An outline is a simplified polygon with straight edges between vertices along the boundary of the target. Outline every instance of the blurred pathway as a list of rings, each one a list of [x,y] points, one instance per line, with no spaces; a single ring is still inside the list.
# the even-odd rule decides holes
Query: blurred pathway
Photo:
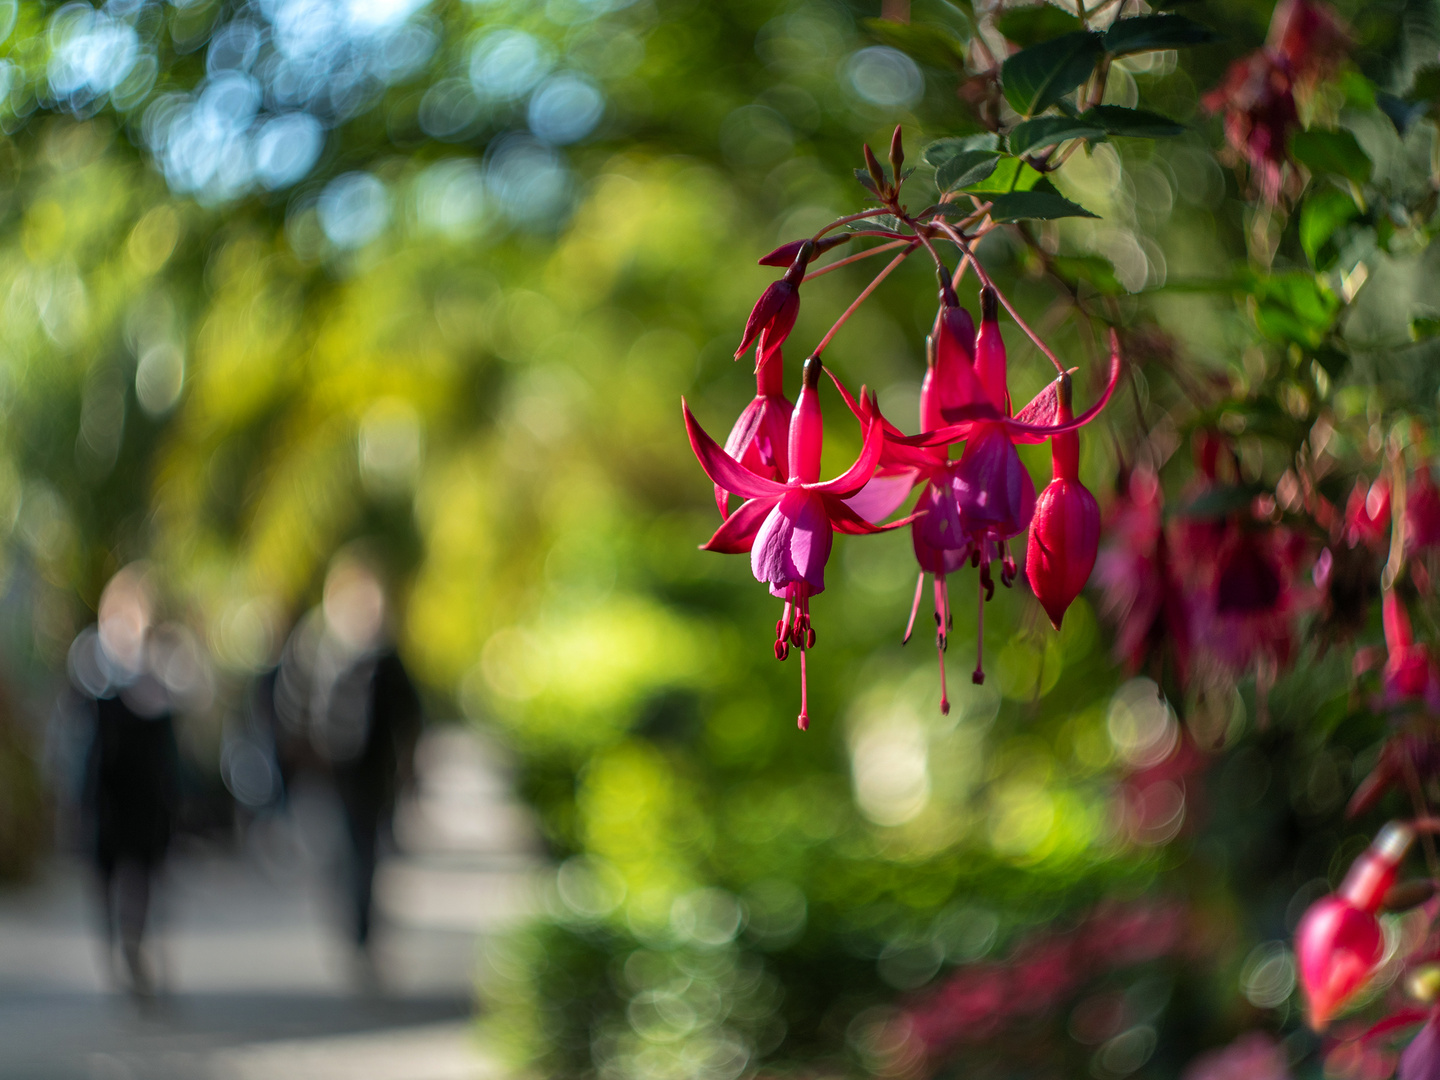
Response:
[[[403,807],[396,828],[401,853],[382,863],[376,895],[384,920],[376,945],[378,988],[364,978],[336,927],[323,856],[339,822],[329,802],[317,792],[296,791],[292,815],[253,829],[241,855],[177,851],[160,904],[157,957],[168,992],[148,1014],[107,988],[84,868],[75,862],[56,862],[29,888],[0,893],[0,1079],[15,1080],[466,1080],[494,1075],[469,1037],[477,943],[525,909],[537,861],[533,827],[514,799],[497,754],[469,732],[448,728],[428,734],[420,747],[418,796]]]

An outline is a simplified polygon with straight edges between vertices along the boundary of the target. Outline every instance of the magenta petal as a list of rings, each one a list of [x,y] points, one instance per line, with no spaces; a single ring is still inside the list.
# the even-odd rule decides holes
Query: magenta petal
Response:
[[[955,495],[954,477],[958,461],[940,472],[926,485],[916,506],[916,511],[924,511],[924,516],[917,520],[914,529],[916,541],[936,550],[968,551],[970,543]]]
[[[885,444],[884,420],[875,410],[871,419],[865,426],[865,440],[860,454],[855,463],[843,474],[832,481],[807,486],[813,490],[835,495],[843,499],[854,495],[868,483],[874,474]]]
[[[1033,482],[1004,429],[998,424],[981,424],[973,431],[955,475],[954,489],[962,518],[969,533],[978,538],[1001,541],[1018,534],[1027,528],[1033,515],[1036,499]]]
[[[762,328],[768,325],[775,317],[786,299],[787,294],[794,291],[793,286],[782,279],[773,282],[767,287],[752,309],[742,336],[742,341],[734,353],[737,360],[755,340]]]
[[[682,398],[682,410],[692,449],[706,474],[714,484],[746,499],[783,494],[787,490],[786,485],[755,475],[727,454],[698,424]]]
[[[1110,369],[1105,389],[1099,399],[1084,413],[1067,422],[1042,424],[1030,423],[1026,416],[1041,414],[1050,389],[1043,390],[1016,418],[1005,420],[1004,424],[1014,441],[1029,443],[1041,442],[1057,434],[1078,429],[1092,421],[1108,403],[1118,385],[1122,364],[1117,335],[1112,329],[1111,336],[1112,349]]]
[[[912,514],[892,522],[876,524],[858,515],[842,500],[832,495],[822,495],[827,513],[834,530],[849,535],[872,535],[897,529],[912,524],[919,515]]]
[[[850,509],[866,520],[877,523],[890,515],[903,503],[915,485],[918,478],[918,471],[912,468],[905,468],[894,472],[877,474],[855,495],[843,500]]]
[[[749,552],[759,530],[767,517],[778,501],[775,497],[750,499],[730,515],[709,540],[701,548],[706,550],[729,554],[735,554]]]
[[[811,595],[824,590],[824,568],[832,545],[833,531],[821,497],[809,491],[791,489],[778,501],[761,526],[751,549],[752,571],[757,580],[769,584],[773,595],[783,596],[789,585],[802,581],[807,582]]]

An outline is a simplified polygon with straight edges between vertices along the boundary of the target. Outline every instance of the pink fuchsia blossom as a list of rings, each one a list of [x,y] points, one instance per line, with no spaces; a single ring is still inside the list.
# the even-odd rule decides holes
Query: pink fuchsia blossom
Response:
[[[1383,956],[1383,937],[1377,917],[1386,893],[1395,884],[1398,868],[1415,837],[1412,828],[1393,822],[1385,827],[1368,849],[1355,860],[1337,892],[1319,900],[1306,911],[1295,933],[1298,977],[1306,998],[1308,1020],[1314,1029],[1322,1032],[1332,1018],[1363,988],[1378,967]]]
[[[1299,117],[1294,97],[1290,63],[1283,55],[1268,49],[1262,49],[1232,62],[1221,85],[1202,97],[1202,103],[1209,112],[1223,114],[1226,139],[1232,149],[1251,169],[1263,197],[1270,203],[1278,201],[1282,189],[1290,135],[1299,128]]]
[[[1139,465],[1122,475],[1116,500],[1110,506],[1103,532],[1108,542],[1097,558],[1096,576],[1102,590],[1101,609],[1117,630],[1115,652],[1132,673],[1145,668],[1151,659],[1168,650],[1182,683],[1189,676],[1192,646],[1192,608],[1175,572],[1163,520],[1163,497],[1157,476],[1150,468]]]
[[[725,452],[753,474],[781,482],[788,480],[788,433],[794,405],[783,394],[783,365],[777,356],[776,362],[764,365],[756,370],[757,394],[737,420],[724,445]],[[723,519],[729,515],[729,492],[716,484],[714,497]]]
[[[779,359],[781,349],[793,326],[799,311],[799,288],[815,246],[812,241],[806,240],[801,243],[791,264],[782,278],[770,284],[762,294],[750,313],[740,343],[735,352],[735,358],[739,359],[754,344],[756,349],[756,366],[758,370]]]
[[[1427,646],[1415,643],[1411,623],[1403,602],[1393,590],[1386,590],[1382,600],[1382,619],[1386,643],[1387,657],[1382,674],[1385,704],[1394,705],[1409,701],[1422,701],[1433,710],[1440,711],[1440,674]]]
[[[909,524],[909,518],[886,525],[872,525],[843,501],[861,491],[874,473],[884,445],[884,420],[862,390],[861,406],[865,439],[858,460],[838,478],[824,482],[819,479],[823,426],[817,390],[822,364],[814,355],[805,362],[803,385],[792,416],[788,442],[789,476],[784,484],[749,472],[703,431],[682,399],[682,409],[692,449],[711,482],[748,500],[728,517],[702,549],[727,553],[751,553],[752,574],[786,604],[777,626],[774,650],[777,659],[785,659],[792,644],[801,651],[801,707],[797,725],[804,731],[809,723],[805,657],[816,641],[809,610],[810,599],[825,589],[824,573],[835,531],[854,534],[875,533]]]
[[[1344,517],[1344,539],[1348,546],[1353,548],[1363,543],[1376,548],[1383,547],[1387,540],[1391,516],[1391,491],[1389,481],[1382,475],[1368,486],[1363,479],[1358,479],[1347,501]]]
[[[1078,479],[1079,453],[1079,433],[1072,432],[1056,436],[1052,441],[1052,481],[1038,497],[1027,546],[1026,571],[1033,590],[1057,631],[1065,612],[1088,581],[1097,559],[1100,531],[1099,503]],[[1061,418],[1067,420],[1071,416],[1069,376],[1065,376],[1061,390]]]
[[[1435,486],[1428,463],[1422,463],[1411,479],[1408,489],[1405,511],[1406,543],[1407,551],[1413,553],[1432,550],[1440,547],[1440,491]]]
[[[1344,60],[1352,43],[1351,34],[1332,7],[1310,0],[1282,0],[1273,13],[1268,41],[1269,47],[1287,60],[1298,82],[1309,84],[1332,75]]]
[[[995,591],[989,565],[997,558],[1001,561],[1001,584],[1009,586],[1019,571],[1005,544],[1029,526],[1035,509],[1034,485],[1015,448],[1016,442],[1037,443],[1077,430],[1095,418],[1108,402],[1118,382],[1121,364],[1118,337],[1112,332],[1111,364],[1107,385],[1100,399],[1079,417],[1062,418],[1060,401],[1062,376],[1050,384],[1015,417],[1008,414],[1008,390],[1004,390],[1005,356],[994,314],[994,300],[981,301],[987,305],[976,347],[976,359],[971,379],[957,405],[942,411],[948,425],[897,441],[919,449],[946,446],[965,439],[965,449],[954,471],[953,486],[963,534],[969,542],[972,563],[980,568],[979,625],[977,636],[977,664],[971,679],[983,684],[983,605]],[[988,385],[979,375],[987,371]]]
[[[1396,1075],[1398,1080],[1440,1080],[1440,1017],[1432,1016],[1402,1053]]]

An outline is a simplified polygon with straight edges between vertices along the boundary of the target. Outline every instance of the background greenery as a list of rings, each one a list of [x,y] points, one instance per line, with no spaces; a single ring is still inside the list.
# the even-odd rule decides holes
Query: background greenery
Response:
[[[234,695],[315,598],[330,553],[358,537],[381,544],[401,589],[401,645],[439,715],[487,727],[512,745],[559,870],[537,925],[493,950],[482,973],[496,1044],[541,1075],[734,1077],[755,1069],[811,1075],[1175,1076],[1196,1055],[1252,1027],[1276,1032],[1301,1071],[1319,1070],[1314,1041],[1301,1032],[1284,941],[1303,907],[1364,842],[1339,811],[1382,727],[1350,685],[1349,659],[1312,646],[1258,709],[1250,674],[1182,690],[1155,668],[1191,734],[1159,764],[1125,720],[1145,692],[1111,656],[1111,631],[1082,597],[1056,634],[1022,584],[988,607],[984,636],[993,678],[972,688],[974,578],[954,582],[953,711],[942,718],[929,644],[899,645],[915,570],[905,535],[840,540],[815,618],[810,734],[794,731],[798,673],[769,651],[776,606],[740,560],[697,551],[716,523],[710,489],[686,448],[677,404],[682,393],[718,436],[751,396],[749,369],[730,360],[749,306],[774,274],[755,258],[864,203],[850,170],[900,122],[912,161],[932,139],[981,129],[959,62],[980,19],[1023,46],[1068,29],[1058,7],[1005,12],[935,1],[876,8],[868,3],[563,0],[395,5],[350,3],[6,4],[0,146],[0,526],[6,537],[5,659],[17,702],[41,717],[107,576],[134,558],[149,558],[216,665],[218,694],[186,722],[192,759],[214,766]],[[1114,139],[1073,155],[1054,182],[1099,217],[997,231],[980,249],[986,265],[1093,390],[1099,323],[1122,326],[1133,367],[1105,418],[1083,436],[1082,478],[1107,503],[1121,463],[1153,462],[1178,506],[1190,482],[1189,433],[1215,425],[1235,438],[1247,485],[1272,488],[1320,419],[1333,431],[1331,493],[1338,503],[1393,433],[1427,452],[1440,379],[1432,356],[1435,126],[1414,76],[1440,48],[1440,16],[1431,0],[1342,4],[1356,34],[1353,61],[1308,100],[1306,121],[1351,130],[1373,169],[1357,182],[1316,169],[1305,207],[1265,219],[1199,97],[1266,34],[1270,4],[1205,0],[1183,10],[1220,34],[1212,45],[1128,57],[1110,69],[1105,101],[1154,109],[1188,126],[1172,140]],[[902,268],[838,336],[826,359],[848,384],[876,387],[887,416],[912,425],[935,296],[933,271],[917,261]],[[1008,972],[1000,1008],[967,1014],[942,1052],[922,1060],[900,1010],[974,973]],[[9,826],[38,814],[8,712],[0,716],[0,871],[28,849]],[[1072,948],[1098,922],[1177,911],[1185,929],[1132,953]],[[865,263],[807,285],[792,363],[867,280]],[[1045,382],[1046,362],[1006,323],[1016,399]],[[826,474],[854,456],[859,434],[830,394]],[[1127,812],[1158,767],[1182,799],[1170,817]],[[561,75],[572,79],[557,121],[535,103]],[[1049,477],[1044,447],[1025,451],[1040,484]],[[1164,712],[1144,729],[1178,737]]]

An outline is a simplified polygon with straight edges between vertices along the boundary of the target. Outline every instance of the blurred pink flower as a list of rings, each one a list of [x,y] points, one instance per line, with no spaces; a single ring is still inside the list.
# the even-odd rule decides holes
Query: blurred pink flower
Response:
[[[1193,1061],[1182,1075],[1182,1080],[1289,1080],[1290,1075],[1283,1049],[1271,1036],[1261,1032],[1251,1032],[1241,1036],[1227,1046],[1210,1052]]]

